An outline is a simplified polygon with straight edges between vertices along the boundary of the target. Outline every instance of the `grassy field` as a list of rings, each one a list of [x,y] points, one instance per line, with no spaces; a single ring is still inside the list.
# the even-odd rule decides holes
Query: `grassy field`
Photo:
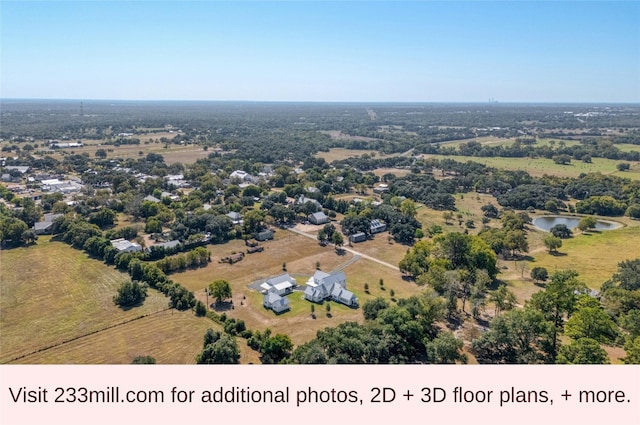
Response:
[[[547,268],[550,272],[556,270],[572,268],[579,272],[581,280],[593,289],[599,289],[602,283],[609,279],[615,272],[619,262],[640,257],[640,226],[636,225],[613,230],[581,234],[577,233],[573,238],[563,240],[563,245],[559,250],[559,254],[551,255],[537,243],[530,242],[536,238],[533,234],[529,238],[534,261],[529,263],[529,268],[538,266]]]
[[[630,162],[631,166],[631,171],[621,172],[616,169],[616,165],[622,161],[599,158],[593,158],[592,163],[586,163],[578,161],[573,161],[567,165],[562,165],[554,163],[552,159],[538,158],[513,158],[491,157],[456,156],[438,155],[425,155],[426,158],[447,159],[452,159],[459,162],[465,162],[470,161],[483,164],[500,169],[515,170],[523,170],[534,176],[552,175],[564,177],[577,177],[583,173],[599,173],[634,179],[640,179],[640,162]]]
[[[194,364],[196,356],[202,349],[202,341],[207,328],[220,328],[209,319],[195,317],[192,312],[162,311],[162,312],[120,325],[20,359],[14,363],[39,364],[128,364],[138,355],[148,355],[154,357],[159,364]],[[238,341],[241,346],[243,341]]]
[[[150,291],[143,305],[125,311],[113,305],[112,298],[121,282],[128,279],[128,275],[121,273],[97,260],[91,259],[84,253],[59,242],[52,242],[49,237],[40,237],[36,246],[0,251],[0,280],[2,284],[0,291],[0,363],[88,334],[131,320],[139,316],[159,311],[167,307],[167,298],[155,291]]]

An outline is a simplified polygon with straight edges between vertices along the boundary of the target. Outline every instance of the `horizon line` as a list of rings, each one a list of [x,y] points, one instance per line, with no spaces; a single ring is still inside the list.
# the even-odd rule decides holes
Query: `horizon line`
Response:
[[[503,101],[493,99],[484,101],[472,100],[452,100],[448,101],[440,100],[247,100],[229,99],[225,100],[221,99],[146,99],[124,98],[47,98],[25,97],[0,97],[0,102],[9,101],[70,101],[83,102],[87,101],[106,102],[179,102],[224,103],[305,103],[328,104],[357,104],[361,103],[378,104],[481,104],[485,105],[524,104],[604,104],[630,105],[640,104],[640,100],[636,101],[577,101],[573,100],[553,101],[534,100],[518,101],[509,100]]]

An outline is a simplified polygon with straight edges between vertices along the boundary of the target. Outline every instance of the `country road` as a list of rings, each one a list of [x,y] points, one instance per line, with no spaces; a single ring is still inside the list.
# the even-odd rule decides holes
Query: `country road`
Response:
[[[398,266],[383,261],[376,258],[347,247],[342,246],[342,249],[360,257],[377,263],[392,269],[396,271],[400,271]],[[292,232],[306,237],[317,241],[317,237],[308,233],[307,233],[295,228],[287,228],[287,230]]]

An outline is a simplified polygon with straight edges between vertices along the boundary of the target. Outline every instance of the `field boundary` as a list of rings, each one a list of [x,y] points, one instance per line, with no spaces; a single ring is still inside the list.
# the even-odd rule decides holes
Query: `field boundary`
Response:
[[[104,331],[108,330],[148,317],[162,313],[172,309],[168,307],[167,308],[135,317],[106,327],[64,340],[58,343],[52,344],[27,353],[12,358],[2,362],[2,364],[8,364],[17,360],[55,348],[59,347],[86,337],[94,335]]]

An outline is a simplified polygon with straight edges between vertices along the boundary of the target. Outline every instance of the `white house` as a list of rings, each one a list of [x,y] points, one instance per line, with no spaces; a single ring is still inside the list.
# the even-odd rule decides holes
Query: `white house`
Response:
[[[357,307],[358,301],[354,294],[346,289],[346,276],[344,272],[340,271],[330,274],[318,270],[308,281],[304,294],[304,298],[313,302],[321,302],[327,299],[331,299],[351,307]]]
[[[231,220],[232,220],[233,224],[240,224],[243,222],[242,217],[243,216],[239,213],[234,211],[232,211],[226,214]]]
[[[142,251],[142,247],[138,244],[124,239],[125,238],[115,239],[110,241],[112,245],[120,252],[138,252]]]
[[[264,292],[274,292],[281,296],[291,293],[297,285],[296,280],[287,273],[285,273],[268,279],[260,286]]]
[[[290,309],[289,301],[287,297],[283,297],[279,295],[274,291],[268,291],[263,298],[263,305],[264,307],[272,310],[276,313],[281,313]]]

